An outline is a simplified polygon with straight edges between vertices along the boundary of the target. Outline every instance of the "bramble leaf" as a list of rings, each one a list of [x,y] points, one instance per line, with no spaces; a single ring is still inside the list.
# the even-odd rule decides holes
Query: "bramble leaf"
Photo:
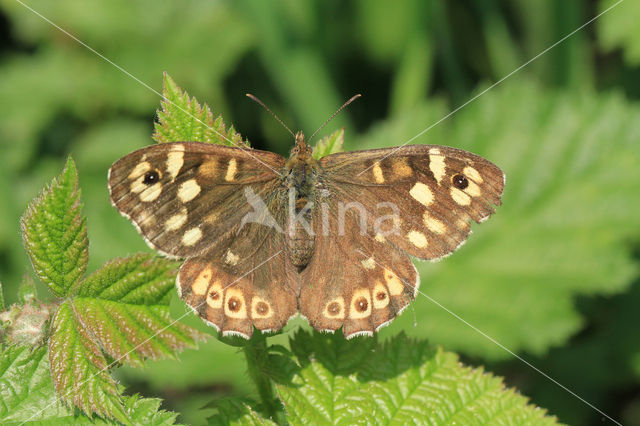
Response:
[[[225,398],[216,401],[209,405],[216,408],[217,413],[208,419],[208,423],[212,425],[244,425],[248,426],[269,425],[277,425],[274,422],[263,417],[255,411],[246,403],[238,399],[230,398]]]
[[[329,135],[322,138],[314,145],[312,153],[313,158],[317,160],[327,155],[343,151],[344,133],[344,128],[343,128],[336,131]]]
[[[93,412],[103,416],[122,420],[123,414],[119,392],[107,369],[117,363],[124,363],[140,367],[144,359],[172,358],[181,349],[194,346],[197,339],[203,339],[204,335],[172,319],[169,312],[170,293],[174,287],[176,263],[147,254],[140,254],[124,258],[114,259],[80,283],[74,290],[75,296],[61,305],[53,322],[49,344],[51,356],[51,368],[56,388],[61,395],[89,414]]]
[[[76,406],[89,416],[93,413],[127,423],[129,419],[124,409],[118,387],[108,371],[110,365],[102,352],[98,343],[91,335],[89,331],[76,319],[77,312],[71,302],[67,301],[59,306],[52,323],[49,344],[51,374],[55,388],[62,399]]]
[[[191,98],[187,92],[182,90],[165,71],[164,78],[162,109],[157,111],[158,120],[155,124],[155,131],[152,138],[160,143],[165,142],[190,141],[205,142],[237,147],[249,147],[248,142],[242,140],[240,134],[236,132],[233,126],[226,127],[221,115],[214,119],[213,114],[208,105],[201,106],[195,98]]]
[[[195,345],[196,339],[204,339],[205,335],[172,319],[169,312],[170,293],[174,290],[177,263],[147,254],[138,254],[126,258],[114,259],[83,281],[76,296],[72,302],[77,321],[84,325],[105,352],[119,362],[141,367],[144,358],[158,359],[175,356],[175,352]]]
[[[69,288],[80,280],[86,269],[88,258],[88,243],[85,218],[81,214],[81,203],[75,162],[69,157],[61,175],[54,179],[49,187],[45,188],[37,198],[31,202],[21,221],[24,243],[36,273],[41,280],[58,296],[66,296]]]
[[[462,365],[456,355],[433,347],[425,342],[416,341],[401,334],[380,345],[370,338],[358,338],[347,341],[340,334],[332,335],[317,333],[313,335],[300,331],[291,339],[291,347],[301,368],[289,383],[277,384],[278,393],[284,403],[289,421],[293,424],[323,423],[330,424],[378,423],[387,424],[403,424],[412,423],[419,419],[425,424],[557,424],[556,419],[545,415],[545,411],[527,403],[527,399],[511,389],[507,389],[500,378]]]
[[[0,389],[0,422],[4,425],[36,422],[41,425],[82,424],[114,424],[97,417],[91,418],[77,412],[61,403],[54,390],[49,369],[49,361],[46,347],[39,347],[32,349],[25,346],[11,346],[2,348],[0,356],[0,381],[3,385]],[[125,409],[129,416],[129,423],[137,424],[173,425],[177,414],[159,410],[161,400],[155,399],[142,399],[135,395],[124,397]]]

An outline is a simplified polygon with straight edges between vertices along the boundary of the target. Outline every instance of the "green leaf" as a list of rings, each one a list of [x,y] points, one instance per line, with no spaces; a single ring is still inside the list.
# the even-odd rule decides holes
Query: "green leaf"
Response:
[[[423,337],[466,353],[497,359],[512,356],[478,331],[494,339],[512,351],[527,351],[542,355],[550,346],[562,344],[582,327],[582,319],[573,303],[578,294],[610,294],[624,290],[637,273],[639,265],[632,261],[627,240],[640,229],[640,197],[635,196],[640,177],[638,136],[640,132],[639,108],[615,94],[602,95],[543,91],[534,84],[515,80],[490,91],[448,120],[442,122],[415,142],[455,146],[482,155],[502,168],[507,176],[502,204],[488,222],[475,225],[466,245],[449,257],[437,263],[417,263],[423,282],[415,306],[417,328],[412,315],[403,315],[382,332],[386,336],[403,329],[412,335]],[[416,109],[399,119],[380,126],[362,139],[367,147],[401,144],[444,116],[446,112],[429,104]]]
[[[217,413],[208,419],[208,424],[213,425],[244,425],[248,426],[269,425],[277,425],[274,422],[263,417],[252,409],[249,404],[241,400],[232,398],[225,398],[216,401],[209,405],[216,408]]]
[[[100,415],[121,420],[124,414],[118,389],[107,370],[116,363],[124,363],[135,366],[141,366],[145,358],[157,359],[174,357],[176,352],[186,347],[194,347],[196,339],[204,339],[204,335],[172,319],[169,312],[170,293],[174,287],[177,263],[147,254],[140,254],[124,258],[112,260],[87,278],[74,290],[75,296],[61,305],[54,320],[49,344],[51,356],[51,368],[56,388],[61,395],[89,414],[94,412]],[[106,355],[115,361],[109,363]]]
[[[12,424],[36,423],[41,425],[96,424],[114,424],[97,417],[92,418],[76,413],[62,403],[57,396],[52,385],[47,348],[41,347],[33,349],[23,346],[11,346],[2,348],[0,356],[0,381],[3,385],[0,392],[0,422],[5,425]],[[142,399],[135,395],[124,398],[124,404],[131,424],[140,424],[173,425],[177,414],[158,409],[161,401],[157,399]]]
[[[330,135],[324,137],[317,142],[313,148],[312,155],[314,159],[318,160],[323,157],[327,155],[343,151],[344,133],[344,127],[334,132]]]
[[[129,419],[124,409],[119,390],[114,380],[109,374],[108,370],[110,366],[102,352],[98,342],[92,337],[90,333],[76,317],[77,312],[69,300],[60,305],[53,320],[49,342],[51,376],[55,387],[59,395],[66,401],[76,406],[89,416],[95,413],[101,416],[127,423]]]
[[[377,344],[373,338],[358,338],[347,341],[340,334],[332,335],[317,333],[313,335],[300,331],[291,339],[291,347],[301,368],[289,383],[276,385],[291,424],[353,424],[357,423],[402,424],[414,423],[418,419],[425,424],[557,424],[555,418],[546,416],[545,411],[527,403],[527,399],[511,389],[507,389],[500,378],[462,365],[456,355],[433,347],[426,343],[413,340],[401,334],[383,344]]]
[[[62,173],[30,204],[21,221],[24,243],[36,273],[41,280],[58,296],[66,295],[70,287],[77,283],[85,272],[88,259],[88,243],[85,218],[81,214],[81,203],[75,162],[69,157]]]
[[[169,312],[170,293],[174,291],[175,278],[177,263],[147,254],[140,254],[125,258],[112,260],[86,279],[81,285],[73,303],[77,318],[89,331],[105,352],[118,361],[136,366],[142,366],[142,360],[146,358],[157,359],[174,356],[175,352],[187,347],[194,347],[196,339],[204,339],[205,335],[173,320]]]
[[[599,18],[596,23],[598,27],[598,39],[603,48],[608,51],[613,51],[618,49],[622,49],[626,62],[632,66],[640,64],[640,28],[638,25],[640,18],[640,5],[636,2],[624,2],[616,6]],[[600,0],[599,5],[599,11],[604,12],[620,0]]]
[[[248,143],[238,134],[232,126],[227,129],[221,115],[214,119],[213,113],[206,103],[203,108],[195,98],[190,98],[189,94],[181,89],[165,71],[164,79],[162,109],[157,112],[158,121],[155,125],[155,132],[152,138],[160,143],[165,142],[192,141],[205,142],[237,147],[248,147]]]

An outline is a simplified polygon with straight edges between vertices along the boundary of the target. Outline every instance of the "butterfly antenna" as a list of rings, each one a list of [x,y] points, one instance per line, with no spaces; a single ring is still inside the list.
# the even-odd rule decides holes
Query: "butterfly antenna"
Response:
[[[293,133],[287,125],[272,111],[258,98],[255,96],[251,94],[248,93],[245,95],[260,105],[276,119],[291,135],[295,137],[294,133]]]
[[[362,96],[361,94],[356,94],[347,101],[336,111],[312,134],[307,143],[309,143],[318,132],[322,129],[337,115],[347,106],[358,98]]]

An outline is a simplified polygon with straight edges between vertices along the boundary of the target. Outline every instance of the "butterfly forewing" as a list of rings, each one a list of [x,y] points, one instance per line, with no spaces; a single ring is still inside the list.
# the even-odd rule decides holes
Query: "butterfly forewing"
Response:
[[[393,245],[411,255],[423,259],[437,259],[449,254],[462,244],[470,232],[470,221],[482,222],[494,212],[493,205],[499,205],[504,183],[504,174],[498,167],[481,157],[464,151],[448,147],[424,145],[412,146],[334,154],[323,158],[320,162],[328,177],[328,184],[339,199],[356,200],[366,209],[366,217],[372,234],[381,234]]]
[[[246,200],[243,189],[251,185],[259,196],[267,196],[278,184],[278,173],[284,163],[284,158],[276,154],[255,150],[247,150],[200,143],[180,142],[155,145],[134,152],[117,161],[111,168],[109,174],[109,186],[112,204],[134,223],[149,245],[165,254],[176,257],[191,257],[206,251],[210,246],[229,235],[230,229],[252,210]]]

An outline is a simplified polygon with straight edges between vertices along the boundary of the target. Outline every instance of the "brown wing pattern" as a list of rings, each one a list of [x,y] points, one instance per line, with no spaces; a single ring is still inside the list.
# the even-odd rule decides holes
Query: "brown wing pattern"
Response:
[[[321,163],[330,179],[337,198],[355,202],[367,208],[367,220],[373,232],[383,231],[384,237],[396,247],[418,258],[435,260],[450,254],[464,242],[470,232],[470,221],[483,222],[495,211],[493,205],[499,205],[505,179],[503,172],[495,165],[483,158],[468,152],[448,147],[424,145],[415,145],[403,147],[335,154],[322,158]]]
[[[296,271],[284,249],[284,243],[282,234],[273,229],[255,224],[246,224],[233,238],[225,241],[209,251],[197,257],[187,259],[181,268],[178,276],[177,285],[182,298],[195,312],[225,335],[239,335],[248,339],[252,334],[254,326],[263,331],[275,331],[284,327],[290,317],[297,313],[297,284]]]
[[[109,188],[112,202],[119,211],[133,222],[151,247],[173,257],[190,257],[205,252],[212,243],[223,238],[252,208],[246,201],[245,188],[252,187],[259,196],[267,196],[278,184],[278,173],[284,165],[284,158],[274,153],[255,150],[246,150],[196,142],[178,142],[150,146],[131,153],[114,163],[109,172]]]
[[[334,331],[342,326],[345,337],[350,338],[359,335],[371,335],[381,327],[387,324],[404,309],[415,296],[419,283],[417,271],[409,256],[380,238],[376,239],[367,228],[360,228],[360,220],[353,210],[346,211],[343,218],[339,218],[340,213],[337,203],[333,203],[330,208],[329,222],[330,231],[328,235],[317,234],[316,239],[316,248],[311,262],[300,275],[300,287],[299,310],[308,320],[313,327],[322,331]],[[344,232],[340,232],[340,221],[344,221]]]

